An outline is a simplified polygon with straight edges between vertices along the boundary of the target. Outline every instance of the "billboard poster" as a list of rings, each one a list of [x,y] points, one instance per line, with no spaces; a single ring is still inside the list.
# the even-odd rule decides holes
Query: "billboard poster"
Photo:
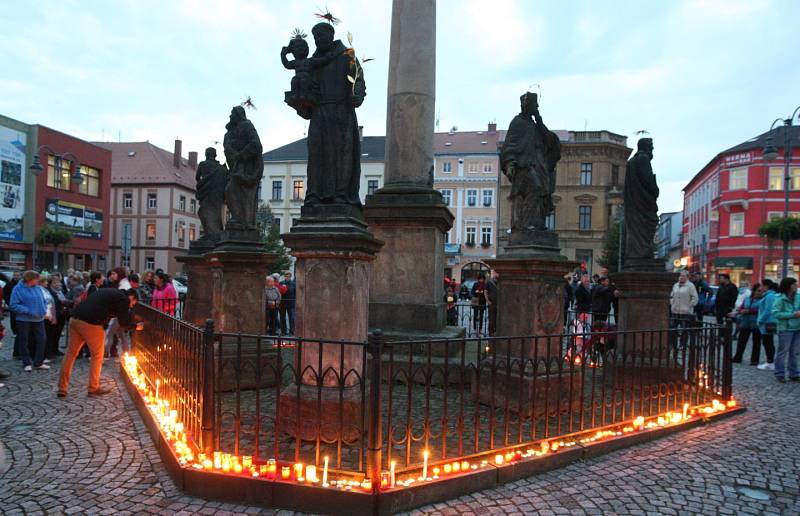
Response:
[[[47,199],[45,207],[45,217],[48,222],[62,228],[72,232],[73,236],[100,240],[102,237],[102,232],[103,216],[102,211],[86,207],[83,205],[62,201],[57,201],[53,199]]]
[[[24,214],[24,175],[27,169],[26,156],[26,143],[27,137],[26,133],[0,126],[0,240],[23,241],[22,222]]]

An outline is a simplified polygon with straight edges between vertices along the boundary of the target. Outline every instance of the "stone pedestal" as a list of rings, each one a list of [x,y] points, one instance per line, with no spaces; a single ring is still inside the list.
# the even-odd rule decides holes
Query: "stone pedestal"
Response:
[[[620,308],[620,313],[617,318],[617,323],[619,331],[661,330],[670,328],[669,319],[669,301],[671,289],[679,276],[675,273],[665,272],[662,265],[660,269],[637,271],[625,270],[621,273],[612,274],[612,279],[621,292],[619,304]]]
[[[280,394],[280,431],[307,440],[315,440],[318,434],[328,437],[341,434],[343,439],[350,441],[360,438],[352,421],[361,421],[360,397],[352,393],[360,392],[360,382],[366,382],[362,344],[340,344],[339,341],[358,343],[366,342],[368,335],[368,307],[371,265],[382,244],[366,230],[366,224],[358,218],[358,212],[347,213],[349,207],[320,205],[303,209],[302,217],[282,239],[295,257],[297,336],[305,340],[296,355],[295,372],[301,375],[301,384],[287,386]],[[344,383],[343,398],[340,402],[339,382],[342,378]],[[347,420],[343,428],[340,418],[343,413]]]
[[[230,251],[218,248],[204,255],[212,274],[212,287],[210,291],[198,292],[198,295],[211,295],[211,317],[214,321],[216,332],[240,333],[262,335],[265,331],[264,287],[268,266],[274,258],[274,254],[263,251]],[[189,291],[196,288],[190,283]]]
[[[201,254],[190,254],[176,257],[177,261],[184,264],[188,279],[188,287],[184,306],[183,319],[203,328],[207,319],[212,318],[213,306],[213,292],[214,286],[212,270],[209,261]]]

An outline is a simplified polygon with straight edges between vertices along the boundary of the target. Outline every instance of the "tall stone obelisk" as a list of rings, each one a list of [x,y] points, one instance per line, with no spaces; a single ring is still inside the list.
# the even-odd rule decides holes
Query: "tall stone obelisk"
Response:
[[[453,218],[438,191],[433,188],[433,154],[435,86],[436,0],[393,0],[389,67],[384,186],[374,194],[367,197],[364,214],[372,234],[386,243],[374,262],[370,287],[369,322],[370,328],[381,328],[388,340],[418,337],[454,337],[462,333],[457,328],[445,326],[445,310],[443,301],[444,235],[452,226]]]

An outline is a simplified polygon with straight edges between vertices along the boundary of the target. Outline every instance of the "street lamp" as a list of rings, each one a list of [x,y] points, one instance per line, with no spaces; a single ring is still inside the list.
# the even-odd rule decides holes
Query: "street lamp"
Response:
[[[30,172],[36,177],[40,176],[44,170],[39,155],[44,151],[53,156],[53,160],[55,171],[54,185],[55,189],[55,223],[57,227],[59,223],[59,209],[60,187],[63,174],[63,161],[66,159],[74,164],[74,172],[70,177],[71,181],[78,185],[82,184],[83,177],[80,171],[81,167],[80,163],[76,156],[70,152],[62,153],[57,153],[47,145],[42,145],[38,149],[29,168]],[[59,254],[58,247],[54,246],[54,270],[59,271]]]
[[[792,157],[791,135],[793,122],[800,111],[800,106],[794,110],[790,117],[785,119],[778,118],[772,123],[766,139],[766,144],[762,151],[763,158],[767,161],[771,161],[777,158],[778,151],[774,144],[772,132],[778,122],[783,122],[785,128],[784,131],[784,191],[785,195],[784,204],[784,211],[783,216],[785,220],[789,215],[789,197],[791,176],[790,175],[790,165]],[[788,277],[789,240],[784,240],[783,245],[782,270],[782,278]]]

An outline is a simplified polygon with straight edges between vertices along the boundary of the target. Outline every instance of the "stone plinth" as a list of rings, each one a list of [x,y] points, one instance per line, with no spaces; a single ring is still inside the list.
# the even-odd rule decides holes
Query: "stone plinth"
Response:
[[[492,374],[490,369],[484,369],[479,378],[476,370],[472,370],[473,379],[471,385],[473,399],[477,402],[503,410],[507,407],[508,411],[513,412],[524,418],[532,417],[537,418],[556,416],[580,410],[584,378],[580,367],[575,367],[573,371],[569,371],[569,365],[565,362],[561,375],[540,373],[534,376],[529,374],[522,376],[518,372],[499,370]],[[551,370],[558,371],[558,365],[552,365]],[[497,357],[506,357],[503,353]],[[545,370],[542,365],[539,370]]]
[[[214,321],[216,332],[241,333],[260,335],[265,332],[264,284],[269,265],[274,259],[275,255],[264,251],[229,251],[217,249],[204,255],[212,274],[212,287],[210,291],[198,292],[198,295],[211,295],[211,317]],[[190,282],[189,291],[197,288]]]
[[[176,257],[177,261],[184,264],[188,279],[188,287],[184,307],[183,318],[187,321],[202,327],[207,319],[212,318],[213,306],[213,290],[214,286],[212,270],[209,262],[204,256],[190,254]]]
[[[625,270],[621,273],[612,274],[612,279],[621,293],[619,304],[620,308],[620,313],[617,318],[617,324],[620,331],[662,330],[670,328],[669,313],[669,301],[671,289],[679,276],[675,273],[665,272],[662,268],[658,270],[638,271]]]
[[[346,390],[359,388],[359,382],[365,381],[362,345],[341,344],[337,341],[365,343],[368,335],[368,308],[371,265],[382,244],[366,230],[366,224],[358,219],[356,212],[329,218],[324,217],[345,208],[317,206],[304,210],[303,216],[282,239],[295,257],[297,336],[304,339],[302,349],[298,349],[295,371],[301,375],[301,390],[296,384],[285,388],[280,395],[280,427],[283,432],[309,440],[315,439],[318,433],[329,436],[340,431],[339,414],[344,411],[348,420],[361,421],[360,402],[354,404],[346,399],[339,403],[339,383],[342,378]],[[316,415],[320,410],[320,402],[324,415],[319,428]],[[350,440],[360,437],[347,430],[343,438]],[[320,401],[317,394],[319,388],[322,392]],[[298,419],[303,428],[296,428]]]

